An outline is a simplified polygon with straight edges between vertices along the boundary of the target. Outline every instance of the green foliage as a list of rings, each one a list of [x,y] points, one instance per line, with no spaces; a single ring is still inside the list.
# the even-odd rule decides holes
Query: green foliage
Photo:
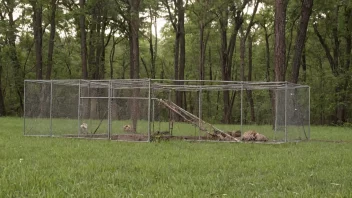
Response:
[[[330,124],[336,121],[336,108],[341,105],[345,107],[347,122],[351,122],[350,118],[352,114],[351,93],[351,83],[349,79],[352,67],[347,67],[346,62],[352,55],[347,52],[347,43],[352,25],[352,19],[346,18],[351,7],[351,1],[315,1],[308,29],[305,46],[306,70],[300,69],[299,83],[311,85],[311,118],[313,124]],[[107,28],[104,34],[105,49],[104,70],[104,78],[129,78],[130,68],[129,48],[127,19],[129,15],[127,1],[113,0],[96,0],[87,2],[84,10],[80,9],[79,4],[73,1],[58,1],[56,16],[57,30],[55,40],[52,79],[72,79],[81,77],[80,40],[79,15],[83,12],[86,17],[87,43],[94,41],[90,39],[90,29],[94,26],[93,11],[97,9],[106,15],[101,24],[105,23]],[[36,78],[35,63],[35,54],[33,32],[33,10],[29,0],[7,0],[0,3],[0,50],[2,73],[0,77],[2,81],[1,90],[4,94],[6,110],[9,115],[22,115],[21,97],[18,93],[16,82],[20,79],[32,79]],[[207,38],[207,47],[205,55],[205,79],[221,80],[222,76],[221,69],[219,21],[220,14],[227,12],[231,15],[234,8],[238,9],[244,1],[188,1],[185,12],[186,58],[185,79],[199,79],[200,24],[205,23],[205,34],[210,34]],[[163,19],[167,22],[158,35],[157,48],[157,54],[155,65],[156,78],[174,79],[174,46],[176,36],[165,7],[160,1],[144,0],[141,4],[139,14],[141,23],[139,36],[140,56],[144,62],[140,61],[140,77],[144,79],[151,70],[152,64],[150,52],[149,39],[153,39],[155,35],[149,38],[150,27],[154,22],[150,22],[150,16],[156,16]],[[269,57],[269,78],[273,81],[274,43],[274,1],[263,0],[260,4],[250,36],[253,37],[253,81],[267,81],[267,66],[266,61]],[[301,7],[301,1],[288,1],[286,38],[287,44],[287,65],[286,80],[291,76],[292,57]],[[46,73],[47,53],[48,49],[51,8],[49,0],[42,0],[43,10],[43,73]],[[222,117],[222,93],[219,98],[215,94],[210,97],[206,108],[203,112],[213,112],[205,114],[205,118],[220,121]],[[312,24],[316,24],[332,55],[337,54],[340,71],[340,75],[334,76],[325,52],[314,31]],[[255,103],[261,100],[266,100],[257,111],[259,118],[265,119],[270,111],[270,104],[268,100],[268,94],[260,94],[254,99]],[[239,40],[238,36],[232,64],[232,80],[238,80],[240,73]],[[244,28],[249,23],[248,15],[253,7],[254,0],[244,9]],[[14,18],[15,26],[10,30],[9,25],[8,8],[15,8]],[[8,37],[11,32],[16,32],[16,47],[11,50]],[[15,71],[15,64],[10,55],[16,52],[20,65],[20,71]],[[191,94],[187,98],[189,108],[196,108],[192,102],[196,97]],[[233,17],[229,15],[228,38],[234,25]],[[245,73],[248,73],[248,52],[246,49],[245,58]],[[266,51],[265,32],[269,38],[269,55]],[[239,116],[235,114],[238,109],[233,109],[233,119],[237,121]],[[337,87],[346,84],[346,88],[341,91],[336,91]],[[337,42],[332,38],[337,34]],[[208,105],[216,101],[218,105]],[[247,112],[246,120],[251,116]],[[338,27],[335,34],[333,27]],[[239,104],[236,100],[235,106]]]

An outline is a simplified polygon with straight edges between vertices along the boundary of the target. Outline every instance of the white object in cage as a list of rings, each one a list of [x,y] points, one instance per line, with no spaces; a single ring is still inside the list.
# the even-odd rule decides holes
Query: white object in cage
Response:
[[[87,123],[82,123],[80,126],[82,134],[83,133],[87,133],[88,126]]]

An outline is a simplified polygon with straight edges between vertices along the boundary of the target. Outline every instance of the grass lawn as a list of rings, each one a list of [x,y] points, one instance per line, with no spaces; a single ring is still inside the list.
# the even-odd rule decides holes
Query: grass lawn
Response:
[[[277,145],[244,143],[193,143],[181,141],[172,141],[156,143],[133,143],[102,140],[70,139],[42,137],[23,137],[22,118],[0,118],[0,197],[352,197],[352,175],[352,143],[338,143],[317,141],[281,144]],[[332,140],[352,140],[352,128],[322,127],[311,127],[311,139]]]

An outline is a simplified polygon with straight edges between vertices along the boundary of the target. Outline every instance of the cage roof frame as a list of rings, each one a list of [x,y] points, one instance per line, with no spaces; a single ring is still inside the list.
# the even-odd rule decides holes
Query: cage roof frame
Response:
[[[66,79],[64,80],[25,80],[25,82],[46,83],[52,83],[55,85],[61,85],[76,86],[94,88],[102,88],[123,89],[128,89],[135,88],[144,89],[163,90],[186,91],[197,91],[202,90],[206,91],[223,90],[221,91],[230,90],[271,90],[286,89],[307,88],[310,86],[306,85],[295,84],[287,81],[275,82],[247,81],[230,81],[208,80],[183,80],[161,79],[117,79],[97,80],[75,79]]]

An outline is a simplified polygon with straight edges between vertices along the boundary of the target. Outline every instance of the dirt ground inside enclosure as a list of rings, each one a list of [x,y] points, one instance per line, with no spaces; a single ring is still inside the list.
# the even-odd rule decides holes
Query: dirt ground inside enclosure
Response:
[[[167,135],[164,135],[160,136],[151,136],[152,140],[189,140],[193,141],[200,140],[217,140],[217,138],[212,138],[208,136],[177,136]],[[112,140],[123,141],[148,141],[148,135],[140,134],[121,134],[117,135],[111,135],[110,139]],[[108,139],[108,135],[104,134],[84,134],[80,135],[66,135],[63,137],[78,138],[97,139]]]
[[[163,135],[159,135],[157,136],[151,136],[151,141],[165,141],[174,140],[195,141],[206,141],[227,142],[236,142],[255,143],[259,143],[274,144],[281,143],[283,142],[267,141],[266,142],[260,141],[243,141],[223,140],[219,140],[219,138],[215,137],[211,137],[206,135],[200,136],[181,136]],[[142,141],[148,141],[148,135],[142,134],[117,134],[119,135],[113,134],[115,135],[111,135],[110,139],[112,140],[119,141],[137,141],[135,142]],[[76,138],[97,139],[108,139],[108,135],[106,134],[82,134],[78,136],[77,134],[73,134],[71,135],[66,135],[63,137]],[[239,140],[241,140],[241,137],[238,137]]]

